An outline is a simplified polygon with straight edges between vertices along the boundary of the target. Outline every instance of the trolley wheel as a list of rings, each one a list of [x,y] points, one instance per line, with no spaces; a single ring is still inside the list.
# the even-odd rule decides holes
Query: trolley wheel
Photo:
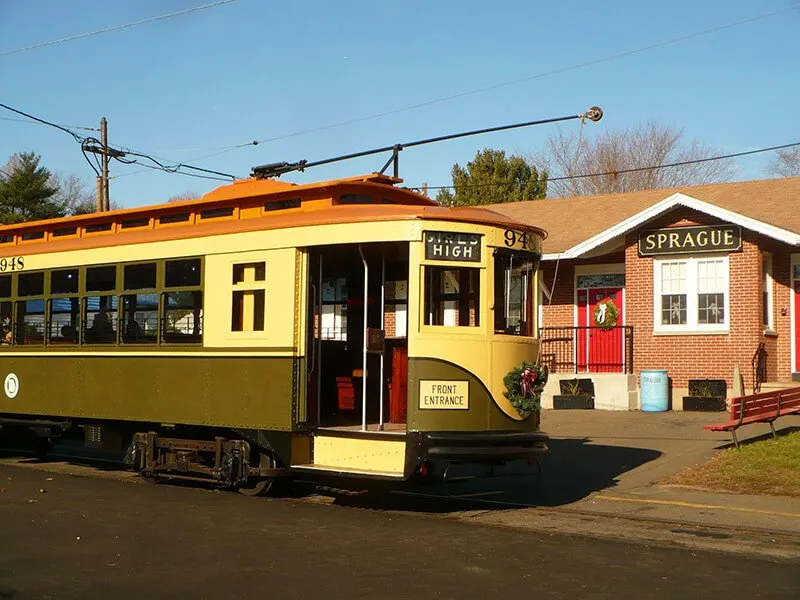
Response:
[[[45,460],[47,456],[54,448],[54,444],[50,438],[38,438],[35,442],[33,446],[33,450],[39,460]]]
[[[255,497],[260,496],[273,495],[277,493],[281,482],[278,477],[267,476],[265,477],[251,477],[245,483],[239,484],[236,488],[239,493],[245,496]],[[277,467],[279,462],[277,456],[268,451],[266,452],[254,452],[251,456],[250,466],[254,467],[257,466],[263,469],[273,469]]]
[[[237,491],[241,494],[249,497],[266,496],[275,488],[275,478],[271,477],[257,479],[253,478],[244,484],[238,486]]]

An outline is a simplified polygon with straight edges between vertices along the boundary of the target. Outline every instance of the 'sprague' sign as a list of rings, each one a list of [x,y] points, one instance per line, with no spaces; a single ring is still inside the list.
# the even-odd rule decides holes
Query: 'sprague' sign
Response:
[[[666,254],[678,254],[712,252],[727,252],[738,251],[742,249],[741,228],[737,225],[717,225],[711,226],[676,227],[645,231],[640,232],[638,246],[640,256],[650,256]]]
[[[476,234],[445,232],[429,232],[424,232],[425,246],[425,258],[429,260],[456,261],[481,262],[481,234]]]

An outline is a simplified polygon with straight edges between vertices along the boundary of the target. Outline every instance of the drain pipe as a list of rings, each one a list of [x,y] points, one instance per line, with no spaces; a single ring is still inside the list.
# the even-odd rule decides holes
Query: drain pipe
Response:
[[[365,258],[361,244],[359,244],[358,248],[364,268],[364,297],[363,320],[363,347],[362,370],[362,431],[367,431],[367,406],[366,402],[367,384],[367,339],[368,283],[369,279],[368,266],[367,262]]]

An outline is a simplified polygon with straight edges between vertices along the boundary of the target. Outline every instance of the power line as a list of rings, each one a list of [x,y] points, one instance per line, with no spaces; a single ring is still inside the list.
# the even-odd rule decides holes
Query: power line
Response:
[[[65,132],[72,136],[75,140],[81,143],[84,139],[76,133],[64,126],[39,118],[4,104],[0,103],[0,107],[28,118],[33,121],[53,127]]]
[[[572,175],[553,177],[548,177],[547,181],[557,181],[606,176],[617,176],[622,174],[661,169],[722,160],[779,150],[787,148],[800,146],[800,142],[792,143],[723,155],[656,165],[585,174]],[[479,187],[506,186],[514,185],[513,183],[493,182],[469,184],[464,185],[426,186],[426,189],[449,189]],[[416,186],[411,189],[418,189],[423,186]]]
[[[199,11],[233,2],[236,0],[219,0],[219,1],[196,7],[136,21],[81,34],[74,35],[59,39],[35,44],[11,50],[0,51],[0,57],[29,50],[75,40],[123,29],[139,25],[153,22],[181,15]]]
[[[200,160],[214,157],[238,149],[290,138],[375,119],[425,107],[476,94],[551,76],[642,53],[655,49],[675,44],[692,39],[750,23],[800,8],[800,4],[794,4],[789,7],[743,19],[685,35],[599,58],[559,68],[529,76],[469,90],[390,110],[348,120],[254,141],[227,146],[218,147],[219,151],[193,159]]]
[[[4,121],[17,122],[31,124],[36,124],[36,122],[28,119],[15,118],[7,117],[0,117],[0,120]],[[66,125],[62,125],[69,129],[75,130],[94,131],[99,131],[99,128],[86,127]]]
[[[88,157],[87,152],[95,154],[95,163],[99,154],[107,154],[112,158],[128,164],[138,164],[147,168],[157,168],[169,173],[173,173],[202,178],[209,178],[208,175],[200,175],[196,173],[186,173],[183,168],[201,173],[216,175],[230,179],[238,179],[233,175],[191,165],[184,163],[179,163],[168,165],[161,161],[150,155],[143,153],[130,151],[126,153],[152,162],[157,166],[153,167],[135,160],[124,160],[125,152],[110,147],[93,137],[85,137],[76,133],[69,128],[35,116],[7,105],[0,103],[0,107],[25,117],[33,122],[53,127],[69,134],[80,144],[83,154],[91,168],[100,176],[98,170]]]

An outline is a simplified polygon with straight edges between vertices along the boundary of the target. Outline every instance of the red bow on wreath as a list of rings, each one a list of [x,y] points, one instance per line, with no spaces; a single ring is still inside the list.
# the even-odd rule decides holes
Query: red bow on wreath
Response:
[[[525,368],[521,374],[521,389],[523,398],[528,397],[530,390],[532,393],[532,388],[537,378],[536,374],[533,370]]]

